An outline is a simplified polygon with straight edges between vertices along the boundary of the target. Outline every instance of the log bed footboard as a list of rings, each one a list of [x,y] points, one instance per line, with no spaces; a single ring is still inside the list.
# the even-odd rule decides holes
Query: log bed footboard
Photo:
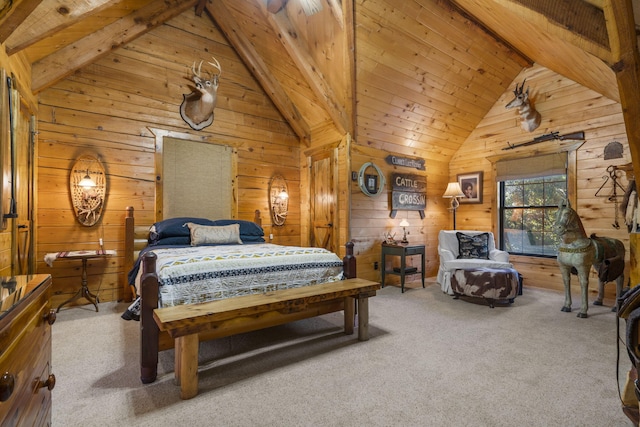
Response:
[[[374,295],[376,290],[380,288],[380,284],[356,278],[356,261],[353,251],[353,242],[346,242],[346,254],[343,260],[343,275],[346,280],[311,286],[314,290],[303,298],[289,295],[286,291],[295,291],[300,288],[277,291],[270,293],[237,297],[227,300],[158,309],[158,279],[155,266],[156,256],[151,252],[142,257],[141,296],[140,322],[141,334],[141,357],[140,361],[141,381],[146,384],[156,380],[159,351],[173,348],[176,344],[176,379],[189,377],[184,395],[193,398],[193,388],[197,394],[197,376],[194,387],[193,373],[197,374],[197,345],[196,348],[196,362],[178,362],[178,355],[183,353],[187,360],[193,360],[194,342],[198,342],[256,330],[343,310],[345,315],[345,333],[349,334],[353,333],[354,301],[358,299],[359,321],[359,340],[366,340],[368,309],[367,298]],[[183,328],[176,328],[164,324],[164,313],[171,313],[178,309],[197,310],[200,305],[213,304],[219,309],[219,305],[236,304],[236,300],[250,297],[275,298],[271,295],[277,295],[276,299],[282,299],[274,308],[270,308],[259,302],[249,306],[248,311],[257,311],[250,316],[237,312],[235,316],[222,321],[209,321],[208,316],[197,315],[199,325],[196,331],[184,335]],[[132,268],[133,264],[146,240],[142,235],[145,231],[148,237],[149,227],[135,226],[132,207],[127,207],[125,219],[125,267],[127,272]],[[129,285],[125,284],[125,297],[129,291]],[[175,329],[182,332],[172,332],[173,336],[168,333]],[[192,317],[187,316],[190,322],[194,321]],[[159,325],[163,325],[162,332]]]

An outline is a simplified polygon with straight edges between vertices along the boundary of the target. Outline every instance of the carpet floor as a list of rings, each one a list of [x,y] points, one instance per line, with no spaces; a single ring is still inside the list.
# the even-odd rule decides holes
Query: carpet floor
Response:
[[[91,306],[64,308],[54,325],[52,369],[58,379],[53,394],[53,426],[63,426],[423,426],[631,426],[630,421],[622,414],[616,378],[617,339],[616,318],[610,307],[590,306],[587,320],[575,317],[580,299],[574,295],[574,313],[560,312],[564,296],[558,292],[528,288],[511,304],[491,308],[475,301],[455,299],[441,292],[437,283],[424,288],[413,282],[403,295],[397,286],[386,286],[370,302],[370,340],[364,343],[342,333],[342,313],[338,313],[200,344],[199,395],[183,402],[173,379],[173,350],[160,354],[158,381],[145,385],[139,381],[139,322],[121,320],[126,303],[101,303],[97,314]],[[630,365],[626,352],[621,350],[621,386]]]

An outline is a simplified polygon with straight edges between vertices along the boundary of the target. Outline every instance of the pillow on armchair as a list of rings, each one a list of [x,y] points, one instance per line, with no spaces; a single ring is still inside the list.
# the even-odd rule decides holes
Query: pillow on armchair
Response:
[[[458,231],[454,230],[440,230],[438,237],[438,243],[439,267],[437,275],[437,280],[443,292],[453,294],[450,283],[451,275],[458,269],[496,268],[497,269],[513,267],[509,260],[509,252],[496,249],[494,236],[492,232],[473,230]]]
[[[489,259],[489,233],[484,233],[472,235],[468,235],[457,231],[456,235],[458,240],[458,259]]]

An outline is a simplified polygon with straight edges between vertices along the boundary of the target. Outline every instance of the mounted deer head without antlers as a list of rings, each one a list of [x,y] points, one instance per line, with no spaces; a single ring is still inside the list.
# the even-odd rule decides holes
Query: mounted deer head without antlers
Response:
[[[204,61],[200,61],[197,71],[195,70],[195,61],[192,66],[192,79],[195,83],[195,89],[189,94],[183,95],[184,99],[180,107],[180,114],[183,119],[189,126],[195,130],[200,130],[212,124],[214,116],[214,110],[217,98],[217,92],[219,80],[221,73],[221,66],[217,60],[213,58],[214,63],[207,62],[212,66],[219,71],[215,74],[211,72],[208,79],[203,78],[201,74],[201,68]]]
[[[521,117],[521,125],[522,129],[528,132],[532,132],[539,127],[541,121],[541,117],[540,113],[536,111],[529,101],[529,88],[527,88],[526,92],[523,92],[524,85],[526,81],[526,78],[519,88],[516,82],[516,88],[514,91],[515,98],[505,106],[506,109],[510,109],[516,107],[519,109],[519,113]]]

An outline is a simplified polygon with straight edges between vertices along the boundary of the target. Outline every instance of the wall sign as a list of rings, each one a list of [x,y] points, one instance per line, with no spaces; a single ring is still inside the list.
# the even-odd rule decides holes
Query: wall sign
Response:
[[[385,159],[387,163],[396,166],[401,166],[406,167],[415,168],[419,170],[425,170],[425,163],[424,159],[415,159],[395,156],[393,155],[388,155]]]
[[[392,186],[391,217],[394,218],[398,210],[414,210],[419,211],[421,219],[424,219],[424,210],[426,207],[426,177],[419,175],[393,173],[391,180]]]

